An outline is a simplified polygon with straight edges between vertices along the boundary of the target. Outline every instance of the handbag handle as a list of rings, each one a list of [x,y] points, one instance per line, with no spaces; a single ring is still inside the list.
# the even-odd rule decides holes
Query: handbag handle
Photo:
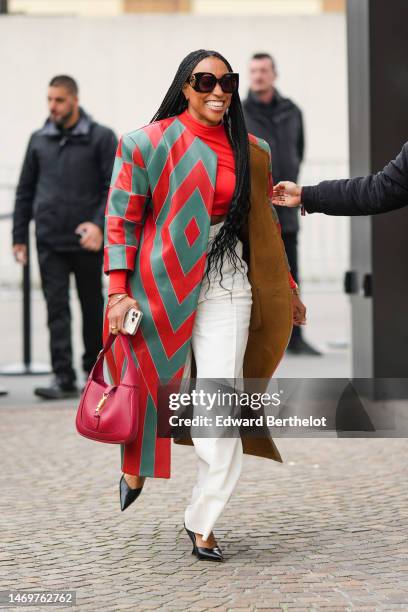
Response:
[[[108,337],[103,347],[99,353],[93,368],[90,374],[90,378],[102,384],[104,383],[103,368],[103,363],[105,354],[111,347],[117,337],[119,337],[120,342],[127,358],[127,367],[121,383],[131,386],[135,386],[135,381],[139,381],[139,372],[134,363],[129,340],[126,336],[120,333],[117,336],[111,333]]]

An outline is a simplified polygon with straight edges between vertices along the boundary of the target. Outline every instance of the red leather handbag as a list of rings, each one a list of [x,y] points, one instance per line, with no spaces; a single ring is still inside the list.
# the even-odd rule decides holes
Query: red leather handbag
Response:
[[[112,345],[117,336],[110,334],[104,346],[100,352],[82,393],[76,417],[76,427],[79,434],[88,438],[101,442],[117,444],[125,444],[134,440],[138,430],[139,380],[140,375],[133,361],[129,340],[126,335],[119,334],[119,338],[127,358],[127,369],[119,385],[109,385],[105,382],[103,374],[103,363],[105,354]]]

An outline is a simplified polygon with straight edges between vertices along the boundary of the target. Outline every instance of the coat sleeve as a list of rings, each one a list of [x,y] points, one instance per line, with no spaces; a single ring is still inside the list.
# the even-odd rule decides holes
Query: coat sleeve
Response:
[[[15,204],[13,216],[13,226],[12,235],[13,244],[27,244],[28,236],[28,227],[33,214],[33,203],[36,190],[38,175],[38,162],[33,145],[33,135],[30,139],[26,152],[16,191]]]
[[[300,162],[302,162],[304,158],[305,144],[305,139],[304,128],[303,117],[302,113],[299,108],[298,110],[299,114],[299,124],[298,145],[298,153]]]
[[[262,141],[266,146],[269,158],[268,188],[268,195],[269,205],[272,211],[273,216],[278,227],[279,232],[281,235],[281,226],[277,212],[272,202],[273,196],[273,186],[272,163],[272,158],[271,151],[269,145],[266,141]],[[288,269],[289,281],[291,288],[296,288],[297,284],[292,275],[290,271],[290,267],[286,252],[284,248],[285,257]]]
[[[98,144],[98,152],[101,181],[101,198],[100,205],[92,221],[103,230],[104,226],[104,219],[106,203],[109,191],[112,169],[118,144],[117,138],[115,134],[112,130],[105,128]]]
[[[381,172],[364,177],[328,181],[324,181],[315,186],[302,188],[302,204],[307,213],[319,212],[327,214],[340,216],[345,215],[370,215],[388,212],[408,205],[408,143],[406,143],[397,158],[390,162]]]
[[[105,215],[104,250],[104,272],[108,273],[113,270],[134,270],[136,255],[142,230],[144,223],[146,206],[150,196],[150,190],[146,167],[139,147],[133,138],[128,134],[121,137],[117,148],[106,207]]]

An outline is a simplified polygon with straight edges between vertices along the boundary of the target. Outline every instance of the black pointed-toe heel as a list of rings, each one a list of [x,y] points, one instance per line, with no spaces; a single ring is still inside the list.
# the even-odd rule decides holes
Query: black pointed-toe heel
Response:
[[[198,559],[203,560],[217,561],[220,562],[224,561],[223,554],[221,550],[218,546],[211,548],[201,547],[197,546],[195,533],[189,530],[184,523],[184,527],[191,540],[193,544],[193,548],[192,553],[196,555]]]
[[[135,489],[131,488],[122,474],[119,485],[120,497],[121,510],[123,511],[129,506],[137,499],[141,492],[143,488],[143,486]]]

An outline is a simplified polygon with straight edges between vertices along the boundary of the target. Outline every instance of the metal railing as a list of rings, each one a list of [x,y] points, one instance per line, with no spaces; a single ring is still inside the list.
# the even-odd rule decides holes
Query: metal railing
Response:
[[[30,244],[29,233],[28,231],[27,250],[27,263],[22,266],[22,351],[23,355],[22,362],[7,365],[0,368],[0,375],[33,375],[46,374],[50,373],[50,367],[46,365],[32,362],[32,343],[31,306],[31,287]],[[12,219],[13,213],[0,213],[0,222]]]

